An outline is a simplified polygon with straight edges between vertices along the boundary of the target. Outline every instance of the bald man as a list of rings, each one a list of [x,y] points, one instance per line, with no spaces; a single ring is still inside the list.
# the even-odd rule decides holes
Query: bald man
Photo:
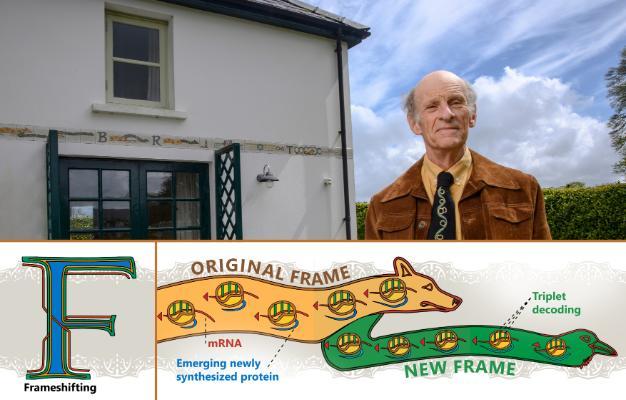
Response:
[[[470,128],[475,126],[477,117],[476,94],[468,82],[448,71],[435,71],[425,76],[410,92],[404,104],[410,129],[424,140],[426,154],[390,185],[372,197],[367,213],[365,239],[400,240],[546,240],[551,239],[541,188],[535,178],[520,171],[502,166],[469,149],[466,144]]]

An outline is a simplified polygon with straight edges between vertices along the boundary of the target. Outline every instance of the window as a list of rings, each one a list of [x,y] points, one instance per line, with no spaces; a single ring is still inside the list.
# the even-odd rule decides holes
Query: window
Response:
[[[71,158],[60,158],[61,230],[63,237],[76,240],[107,239],[206,239],[210,238],[209,225],[209,198],[207,164],[193,163],[131,161],[125,160],[102,160]]]
[[[107,55],[106,82],[107,102],[127,104],[141,106],[166,108],[170,107],[168,96],[168,78],[167,22],[114,13],[107,13],[106,20],[106,49]]]

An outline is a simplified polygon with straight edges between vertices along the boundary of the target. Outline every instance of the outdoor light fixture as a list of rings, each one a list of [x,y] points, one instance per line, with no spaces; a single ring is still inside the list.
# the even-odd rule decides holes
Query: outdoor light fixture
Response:
[[[265,182],[266,186],[269,188],[273,187],[275,181],[279,181],[279,179],[271,173],[270,166],[266,163],[263,168],[263,173],[257,175],[257,181],[260,182]]]

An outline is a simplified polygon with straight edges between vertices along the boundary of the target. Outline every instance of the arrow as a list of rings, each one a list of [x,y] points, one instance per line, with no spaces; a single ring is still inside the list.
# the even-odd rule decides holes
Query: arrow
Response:
[[[203,297],[207,302],[209,297],[208,293],[208,292],[204,294]]]
[[[477,337],[474,337],[472,341],[474,344],[475,346],[477,343]]]
[[[316,310],[318,310],[319,304],[319,303],[320,302],[316,301],[313,306]]]
[[[369,289],[366,289],[363,294],[364,294],[367,299],[369,296]]]
[[[255,317],[256,320],[259,321],[259,312],[257,312],[254,317]]]
[[[420,344],[423,346],[425,346],[425,338],[423,338],[420,340]]]
[[[164,313],[160,312],[157,317],[161,322],[162,320],[163,314]]]
[[[380,348],[379,344],[376,344],[375,349],[378,353],[380,349]]]

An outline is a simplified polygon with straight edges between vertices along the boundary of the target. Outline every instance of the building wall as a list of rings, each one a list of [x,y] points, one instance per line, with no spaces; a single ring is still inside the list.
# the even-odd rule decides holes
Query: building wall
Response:
[[[0,239],[47,239],[46,185],[45,154],[45,143],[24,141],[20,142],[0,139]]]
[[[50,127],[73,131],[101,131],[148,135],[235,140],[340,149],[338,90],[335,41],[262,24],[153,1],[125,0],[106,2],[99,0],[11,0],[0,2],[0,52],[3,56],[0,74],[0,126],[14,125],[44,132]],[[269,151],[261,152],[243,152],[242,157],[242,186],[244,239],[345,239],[341,157],[334,155],[311,156]],[[92,104],[105,104],[105,37],[104,24],[106,7],[169,20],[175,110],[187,112],[186,120],[99,113],[92,112]],[[0,238],[40,239],[46,237],[44,139],[14,140],[0,135],[0,187],[2,191]],[[213,149],[159,148],[147,146],[66,143],[61,145],[60,154],[213,162]],[[266,163],[280,179],[271,190],[255,181]],[[344,44],[344,67],[346,95],[348,91],[347,51]],[[350,199],[354,200],[354,177],[350,158]],[[348,147],[352,147],[348,97],[347,101]],[[326,176],[334,182],[329,186],[322,184]],[[352,209],[353,232],[356,237],[355,217]]]

